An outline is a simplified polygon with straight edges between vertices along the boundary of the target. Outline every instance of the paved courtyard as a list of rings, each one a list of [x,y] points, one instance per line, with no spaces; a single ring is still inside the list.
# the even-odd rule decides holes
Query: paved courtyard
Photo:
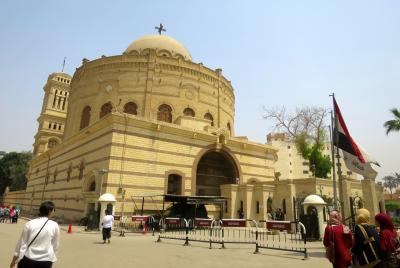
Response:
[[[85,267],[107,268],[132,267],[188,267],[192,268],[199,267],[227,267],[231,268],[240,267],[297,267],[318,268],[331,267],[324,257],[324,251],[321,242],[309,243],[309,259],[302,261],[302,254],[273,250],[261,249],[261,254],[253,254],[254,246],[229,244],[226,249],[219,249],[217,244],[213,250],[208,249],[208,243],[192,243],[187,247],[182,246],[183,241],[176,241],[164,240],[160,243],[155,243],[156,237],[149,235],[129,235],[122,237],[114,235],[110,244],[102,244],[100,233],[84,233],[81,227],[73,227],[73,234],[66,234],[66,226],[61,226],[61,244],[58,256],[58,260],[53,267],[60,268],[72,267],[76,268]],[[24,221],[22,220],[17,224],[0,223],[0,237],[1,241],[0,260],[0,267],[8,267],[17,240],[23,227]]]

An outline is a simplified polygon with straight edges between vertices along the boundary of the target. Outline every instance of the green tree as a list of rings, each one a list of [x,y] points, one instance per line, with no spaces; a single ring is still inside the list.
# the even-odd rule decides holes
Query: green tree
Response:
[[[294,141],[299,152],[303,158],[309,161],[310,169],[316,177],[323,178],[327,178],[329,173],[331,172],[332,163],[330,157],[326,155],[323,155],[324,148],[328,141],[327,138],[327,127],[325,123],[328,113],[327,109],[319,107],[305,107],[296,109],[295,113],[289,114],[285,107],[276,107],[271,109],[265,109],[265,113],[264,118],[274,122],[274,128],[280,131],[284,131]]]
[[[396,173],[395,176],[389,175],[382,178],[383,182],[383,186],[389,190],[391,196],[391,200],[393,199],[392,194],[393,196],[393,190],[394,190],[399,186],[400,180],[400,174]]]
[[[394,117],[394,119],[387,121],[384,124],[385,129],[386,127],[386,134],[388,135],[390,132],[395,131],[397,132],[400,131],[400,112],[398,109],[394,108],[390,110]]]
[[[28,163],[32,157],[31,152],[23,152],[19,153],[15,152],[11,152],[4,155],[0,160],[0,197],[8,186],[11,192],[12,191],[22,190],[26,188],[27,180],[26,174],[28,170]]]

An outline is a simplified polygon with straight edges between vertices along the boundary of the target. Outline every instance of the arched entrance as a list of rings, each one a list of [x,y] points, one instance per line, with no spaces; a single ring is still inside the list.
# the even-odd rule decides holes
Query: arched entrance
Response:
[[[201,196],[220,196],[220,185],[225,184],[235,184],[238,177],[238,170],[233,160],[227,153],[221,152],[209,151],[203,155],[198,163],[196,174],[196,195]]]

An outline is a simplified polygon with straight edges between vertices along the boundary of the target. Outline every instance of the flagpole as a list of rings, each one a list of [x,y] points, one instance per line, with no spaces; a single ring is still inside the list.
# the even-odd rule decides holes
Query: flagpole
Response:
[[[339,187],[339,196],[340,208],[343,220],[344,218],[345,220],[345,205],[344,207],[345,202],[343,198],[343,179],[341,167],[339,149],[338,144],[339,144],[338,125],[337,115],[335,109],[335,96],[333,92],[330,96],[332,97],[334,114],[334,125],[333,138],[335,139],[336,147],[337,170]]]
[[[334,148],[333,135],[334,137],[333,130],[334,132],[333,127],[334,121],[333,116],[333,112],[332,109],[330,113],[331,115],[331,125],[329,126],[329,130],[331,146],[331,150],[332,166],[332,171],[333,189],[333,204],[334,210],[337,210],[337,195],[336,176],[335,157],[334,152]]]

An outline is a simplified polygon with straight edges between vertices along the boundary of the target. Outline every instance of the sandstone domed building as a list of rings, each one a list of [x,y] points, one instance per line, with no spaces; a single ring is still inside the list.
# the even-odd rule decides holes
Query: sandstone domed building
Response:
[[[97,200],[103,193],[112,193],[116,198],[116,213],[130,215],[137,212],[143,196],[152,196],[151,202],[145,202],[144,213],[152,213],[161,207],[162,201],[157,195],[167,194],[213,196],[223,196],[227,198],[223,214],[229,218],[237,217],[237,211],[242,208],[246,218],[265,219],[268,211],[282,207],[288,219],[294,218],[296,198],[314,193],[332,195],[331,181],[311,177],[303,160],[287,158],[287,141],[278,135],[269,135],[269,143],[263,144],[250,141],[245,137],[235,137],[235,95],[231,83],[222,73],[221,69],[212,70],[201,63],[194,62],[189,52],[182,44],[170,37],[162,35],[151,35],[138,38],[120,55],[99,58],[92,60],[84,59],[72,78],[66,73],[54,73],[50,75],[44,88],[45,94],[34,146],[34,157],[30,164],[28,184],[26,191],[8,193],[4,200],[9,203],[20,203],[25,211],[36,209],[42,200],[53,200],[57,207],[56,216],[67,219],[78,220],[96,207]],[[349,176],[349,190],[346,197],[350,197],[356,192],[361,197],[365,191],[360,182]],[[277,176],[277,174],[292,174],[292,164],[300,171],[294,175]],[[374,192],[382,190],[373,183],[369,190]],[[210,214],[217,213],[219,208],[210,206]]]

